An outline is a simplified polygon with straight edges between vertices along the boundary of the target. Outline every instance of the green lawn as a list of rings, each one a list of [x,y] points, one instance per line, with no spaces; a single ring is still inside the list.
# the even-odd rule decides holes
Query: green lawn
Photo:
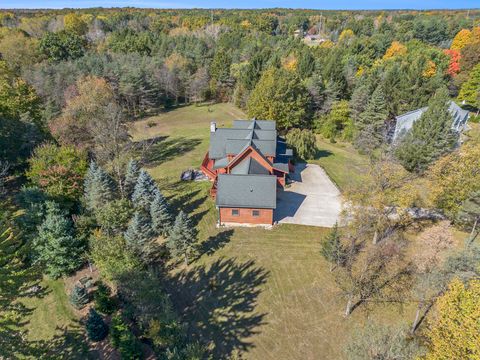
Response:
[[[198,258],[186,269],[181,266],[172,270],[167,285],[175,305],[189,326],[191,336],[210,343],[215,359],[229,359],[238,351],[244,359],[342,359],[342,345],[354,326],[365,321],[365,315],[360,309],[347,319],[342,316],[345,303],[338,293],[328,266],[319,253],[319,242],[328,229],[291,225],[280,225],[271,230],[253,228],[217,229],[215,204],[208,195],[210,182],[180,182],[178,178],[182,170],[191,167],[198,168],[208,148],[209,122],[216,119],[218,126],[229,126],[234,118],[246,118],[241,112],[230,104],[220,104],[207,107],[185,107],[135,123],[132,127],[132,134],[136,140],[160,137],[160,141],[150,148],[147,165],[175,209],[186,209],[191,212],[195,224],[199,230]],[[319,140],[320,156],[315,162],[323,166],[341,188],[359,180],[365,161],[350,147],[327,143]],[[392,312],[392,307],[369,314],[374,317],[382,317],[385,311]]]
[[[327,173],[340,189],[344,190],[349,187],[357,185],[360,182],[368,167],[368,158],[358,153],[351,144],[345,143],[335,143],[333,144],[329,141],[324,139],[319,135],[317,135],[317,145],[319,150],[317,153],[316,159],[310,162],[318,164],[324,168]]]
[[[69,303],[63,279],[52,280],[45,277],[40,283],[43,289],[39,296],[34,296],[19,299],[29,310],[29,314],[22,319],[23,323],[22,329],[27,331],[27,339],[31,348],[33,358],[59,358],[61,353],[61,358],[76,359],[82,359],[89,358],[88,350],[84,340],[83,329],[79,323],[78,318]]]

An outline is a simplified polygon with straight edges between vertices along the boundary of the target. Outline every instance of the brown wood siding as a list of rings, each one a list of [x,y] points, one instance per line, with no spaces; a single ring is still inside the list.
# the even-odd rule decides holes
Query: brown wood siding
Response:
[[[220,223],[237,223],[260,224],[266,224],[270,225],[273,224],[273,209],[264,209],[242,208],[220,208]],[[239,211],[239,215],[237,216],[232,215],[232,210],[234,209]],[[253,210],[259,211],[259,216],[254,218],[253,214]]]

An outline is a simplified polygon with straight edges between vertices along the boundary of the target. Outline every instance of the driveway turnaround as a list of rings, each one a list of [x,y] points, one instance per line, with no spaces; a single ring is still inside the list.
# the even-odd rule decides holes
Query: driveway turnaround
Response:
[[[295,174],[289,174],[294,183],[284,190],[280,190],[277,199],[277,205],[274,216],[277,223],[286,223],[325,227],[333,227],[335,223],[339,220],[341,209],[341,201],[340,192],[336,186],[330,179],[326,173],[319,165],[311,164],[296,164]]]

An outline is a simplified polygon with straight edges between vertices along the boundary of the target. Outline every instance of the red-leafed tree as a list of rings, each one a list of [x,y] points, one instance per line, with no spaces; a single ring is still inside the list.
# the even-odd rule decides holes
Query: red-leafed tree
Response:
[[[448,49],[444,50],[444,53],[449,56],[450,60],[449,65],[447,72],[451,77],[455,77],[460,71],[460,57],[461,59],[460,51],[451,49]]]

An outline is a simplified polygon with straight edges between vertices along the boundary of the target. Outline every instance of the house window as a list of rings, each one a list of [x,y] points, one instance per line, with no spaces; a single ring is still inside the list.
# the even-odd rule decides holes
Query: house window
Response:
[[[252,212],[252,216],[255,217],[259,217],[260,215],[260,211],[258,210],[253,210]]]
[[[239,210],[237,209],[232,209],[232,216],[239,216]]]

